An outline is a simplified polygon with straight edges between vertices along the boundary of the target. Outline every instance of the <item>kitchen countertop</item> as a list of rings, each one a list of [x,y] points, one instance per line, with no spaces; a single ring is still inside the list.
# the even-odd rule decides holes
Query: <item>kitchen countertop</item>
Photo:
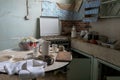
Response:
[[[71,47],[75,49],[77,49],[86,53],[97,58],[112,64],[118,67],[120,67],[120,51],[109,48],[103,47],[99,45],[88,43],[84,41],[81,39],[77,38],[73,38],[72,40],[71,38]]]

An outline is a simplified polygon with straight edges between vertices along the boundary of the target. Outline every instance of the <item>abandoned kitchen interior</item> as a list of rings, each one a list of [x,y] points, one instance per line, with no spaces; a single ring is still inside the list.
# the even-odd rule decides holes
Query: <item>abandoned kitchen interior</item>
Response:
[[[0,0],[0,80],[120,80],[120,0]]]

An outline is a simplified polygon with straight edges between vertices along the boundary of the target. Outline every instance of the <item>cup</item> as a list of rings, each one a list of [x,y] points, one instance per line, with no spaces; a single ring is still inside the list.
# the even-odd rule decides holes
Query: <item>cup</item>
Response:
[[[51,57],[47,55],[44,55],[44,60],[43,61],[47,62],[47,65],[50,65],[54,63],[54,58]]]
[[[38,53],[39,47],[35,47],[33,50],[33,57],[37,57],[38,55]]]
[[[63,45],[59,45],[59,51],[64,51],[65,49],[65,47]]]
[[[53,52],[57,52],[58,45],[56,44],[52,44],[52,50]]]

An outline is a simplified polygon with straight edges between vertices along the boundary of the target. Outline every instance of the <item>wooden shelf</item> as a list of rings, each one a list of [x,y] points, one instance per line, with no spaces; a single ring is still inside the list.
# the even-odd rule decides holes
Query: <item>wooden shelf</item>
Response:
[[[100,0],[91,0],[87,2],[85,6],[85,12],[83,21],[86,22],[96,22],[98,17],[99,12]]]

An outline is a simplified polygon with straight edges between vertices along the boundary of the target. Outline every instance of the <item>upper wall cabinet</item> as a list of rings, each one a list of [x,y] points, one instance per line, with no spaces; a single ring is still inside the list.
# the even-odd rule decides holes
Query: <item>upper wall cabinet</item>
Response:
[[[100,13],[100,18],[109,18],[116,17],[120,17],[120,0],[101,0]]]
[[[100,4],[100,0],[74,0],[73,3],[69,4],[64,4],[60,3],[52,2],[49,0],[44,0],[42,1],[42,5],[41,8],[42,6],[41,14],[42,12],[41,16],[50,16],[59,17],[60,20],[82,20],[84,22],[96,22],[98,18]]]
[[[41,10],[42,8],[41,12],[41,16],[57,17],[59,17],[60,20],[82,20],[83,16],[84,16],[83,11],[84,13],[84,4],[85,0],[77,0],[71,1],[71,4],[65,3],[59,3],[53,2],[50,0],[43,0],[42,3]]]
[[[97,21],[99,12],[100,0],[87,0],[85,6],[85,11],[84,15],[85,13],[83,21],[86,22],[96,22]]]

